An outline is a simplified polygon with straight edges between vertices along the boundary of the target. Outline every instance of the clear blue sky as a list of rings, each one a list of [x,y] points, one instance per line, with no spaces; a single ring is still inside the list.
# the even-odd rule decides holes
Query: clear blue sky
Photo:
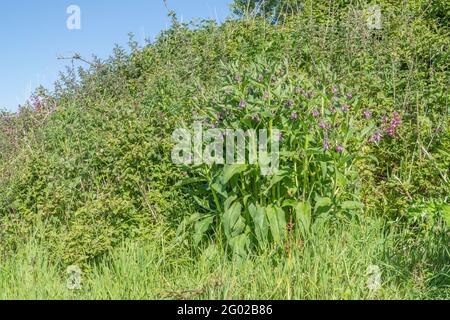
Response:
[[[129,32],[134,32],[136,41],[143,43],[145,38],[154,39],[159,32],[171,24],[162,0],[0,0],[0,109],[17,110],[17,106],[29,98],[31,92],[41,84],[48,88],[53,88],[53,84],[58,76],[58,72],[63,70],[69,61],[57,60],[57,55],[69,55],[77,52],[86,57],[90,57],[94,54],[101,58],[106,58],[112,51],[114,44],[126,46]],[[197,18],[211,18],[223,21],[230,13],[229,6],[230,0],[168,0],[169,7],[177,12],[179,18],[188,21]],[[81,30],[69,30],[65,24],[70,15],[65,12],[70,5],[78,5],[81,10]]]

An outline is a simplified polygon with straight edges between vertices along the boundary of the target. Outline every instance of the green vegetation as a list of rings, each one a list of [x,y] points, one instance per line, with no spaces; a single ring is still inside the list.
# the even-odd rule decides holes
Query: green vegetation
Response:
[[[236,1],[234,9],[239,17],[219,25],[211,21],[181,25],[172,11],[173,25],[154,42],[141,49],[130,37],[130,51],[117,47],[107,61],[94,60],[88,69],[67,70],[52,92],[42,89],[18,112],[0,114],[0,298],[129,299],[221,299],[448,299],[450,295],[450,160],[449,55],[448,6],[440,1],[382,1],[382,30],[367,28],[367,1],[308,1],[284,1],[269,14],[254,11],[255,1]],[[280,130],[280,169],[274,175],[262,176],[260,164],[176,166],[171,160],[174,129],[191,128],[195,121],[202,121],[204,127],[215,128]],[[66,268],[75,264],[83,270],[81,290],[68,290]],[[381,275],[381,282],[372,287],[368,282]],[[375,278],[370,270],[380,270]]]

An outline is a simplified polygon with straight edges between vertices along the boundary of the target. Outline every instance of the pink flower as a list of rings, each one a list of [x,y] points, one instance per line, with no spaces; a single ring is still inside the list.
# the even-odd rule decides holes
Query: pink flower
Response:
[[[348,105],[343,105],[341,108],[343,112],[348,112],[349,110],[350,109]]]
[[[345,150],[344,149],[343,146],[339,145],[337,145],[336,148],[336,152],[341,153]]]
[[[390,117],[386,116],[383,117],[383,122],[382,126],[384,133],[392,137],[396,137],[397,135],[397,131],[398,127],[402,124],[402,120],[400,118],[400,114],[397,112],[393,112],[392,115],[392,120]]]
[[[246,107],[246,102],[243,100],[241,100],[239,104],[239,107],[242,109]]]
[[[369,110],[365,110],[363,113],[363,115],[365,118],[365,119],[369,120],[371,118],[372,114],[373,113]]]

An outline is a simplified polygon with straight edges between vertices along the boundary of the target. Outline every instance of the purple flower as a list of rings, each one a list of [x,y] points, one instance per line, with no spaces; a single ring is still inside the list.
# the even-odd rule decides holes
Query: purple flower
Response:
[[[298,118],[298,113],[294,112],[291,114],[291,120],[297,120]]]
[[[269,96],[269,94],[266,90],[264,93],[264,98],[263,96],[264,100],[268,100]]]
[[[383,132],[384,131],[378,130],[374,135],[369,138],[368,142],[371,143],[380,142],[382,138]]]
[[[239,107],[242,109],[246,107],[246,102],[243,100],[241,100],[239,104]]]
[[[369,110],[365,110],[363,113],[364,118],[368,120],[371,118],[372,114],[373,113]]]
[[[313,97],[314,95],[314,93],[312,92],[305,92],[304,94],[305,98],[309,99]]]
[[[350,93],[347,94],[347,99],[350,100],[353,98],[353,95]]]
[[[332,114],[336,112],[337,111],[335,107],[333,106],[331,106],[330,109],[330,111]]]
[[[325,151],[326,151],[330,150],[331,146],[328,140],[324,140],[323,143],[323,147]]]
[[[326,123],[322,120],[320,120],[318,126],[320,127],[318,128],[324,129],[328,128],[327,127]]]
[[[320,114],[318,110],[314,110],[312,113],[313,117],[317,118]]]
[[[350,109],[348,105],[343,105],[341,108],[343,112],[348,112],[349,110]]]
[[[338,90],[336,86],[333,86],[332,91],[335,96],[338,92]]]
[[[393,112],[392,117],[392,119],[387,116],[384,116],[383,119],[382,130],[383,128],[384,133],[392,137],[396,137],[397,135],[397,128],[402,124],[402,120],[400,118],[400,114],[397,112]]]
[[[292,107],[294,103],[293,100],[288,100],[286,103],[286,107],[291,108]]]
[[[338,153],[342,153],[344,150],[343,146],[339,145],[337,145],[336,148],[336,152]]]

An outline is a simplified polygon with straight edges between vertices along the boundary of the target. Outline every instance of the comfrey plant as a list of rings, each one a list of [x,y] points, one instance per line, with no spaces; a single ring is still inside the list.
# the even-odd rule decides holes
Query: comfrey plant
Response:
[[[189,191],[203,210],[188,218],[180,227],[180,231],[193,224],[195,244],[199,243],[209,235],[223,239],[235,255],[244,256],[253,249],[271,246],[284,247],[286,241],[294,236],[298,239],[307,237],[310,227],[317,217],[340,212],[348,212],[361,208],[357,194],[359,183],[355,164],[364,157],[361,150],[377,132],[375,123],[369,110],[360,109],[357,98],[343,89],[339,84],[322,81],[309,82],[303,75],[292,73],[287,64],[279,65],[258,61],[246,69],[236,65],[224,71],[225,86],[211,97],[196,100],[198,120],[203,120],[203,126],[216,130],[220,138],[224,131],[253,132],[266,129],[268,136],[278,135],[279,149],[278,164],[274,167],[269,164],[275,158],[267,157],[268,153],[258,154],[260,161],[251,161],[254,134],[240,137],[248,142],[240,148],[245,148],[245,159],[241,158],[241,162],[232,164],[221,161],[208,162],[192,161],[186,167],[188,178],[179,185],[189,185]],[[274,168],[270,174],[262,174],[261,166]],[[238,143],[224,152],[228,153],[240,147]],[[189,150],[193,143],[189,139],[184,141]],[[225,146],[219,143],[218,152]],[[205,146],[198,153],[209,149]]]

